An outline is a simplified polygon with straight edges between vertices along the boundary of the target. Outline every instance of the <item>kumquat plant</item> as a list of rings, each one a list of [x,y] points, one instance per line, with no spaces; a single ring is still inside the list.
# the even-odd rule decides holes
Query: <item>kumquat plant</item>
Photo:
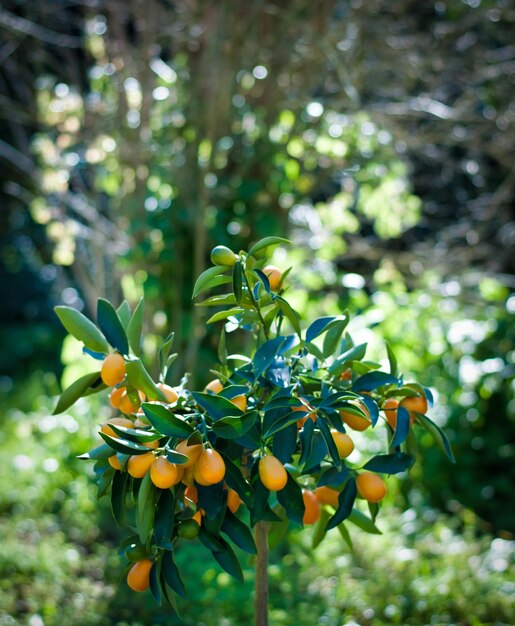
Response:
[[[404,381],[391,350],[387,348],[389,371],[383,371],[379,364],[365,359],[367,344],[355,345],[346,330],[349,313],[312,320],[305,329],[286,297],[289,272],[270,265],[265,255],[272,246],[288,242],[282,238],[267,237],[239,255],[220,245],[211,252],[212,266],[200,275],[193,289],[193,298],[205,297],[199,305],[218,309],[207,323],[223,322],[218,349],[219,364],[213,369],[213,380],[201,391],[187,389],[187,377],[175,388],[167,383],[167,373],[176,355],[172,354],[173,333],[164,340],[158,352],[156,369],[142,361],[143,300],[132,312],[126,301],[116,310],[107,300],[99,299],[96,325],[75,309],[60,305],[55,310],[66,330],[84,344],[83,353],[99,361],[98,371],[80,378],[62,393],[54,412],[61,413],[81,397],[107,390],[114,416],[99,427],[100,445],[80,458],[93,460],[99,497],[109,496],[117,523],[129,531],[119,550],[126,562],[126,583],[137,593],[149,588],[157,603],[168,603],[177,612],[177,597],[186,595],[186,587],[174,557],[182,542],[199,539],[226,572],[242,581],[242,570],[232,544],[255,557],[255,624],[267,625],[268,585],[267,579],[268,533],[272,525],[295,528],[313,526],[313,547],[317,546],[333,528],[349,543],[352,524],[371,534],[378,533],[375,520],[387,491],[387,477],[409,470],[416,460],[416,429],[425,429],[454,463],[447,437],[426,414],[433,401],[431,392],[417,383]],[[355,432],[371,429],[384,441],[384,450],[357,466],[347,460],[354,449]],[[232,332],[238,330],[248,333],[248,354],[229,354],[227,347]],[[148,371],[159,371],[155,381]]]

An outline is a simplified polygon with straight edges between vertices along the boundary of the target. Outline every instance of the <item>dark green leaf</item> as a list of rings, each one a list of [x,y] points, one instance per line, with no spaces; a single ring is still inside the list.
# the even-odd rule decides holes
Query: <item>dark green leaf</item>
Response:
[[[272,363],[283,345],[286,341],[288,337],[280,336],[263,343],[257,350],[253,359],[255,377],[258,378]]]
[[[273,439],[272,448],[273,455],[283,463],[289,463],[296,448],[297,440],[297,434],[298,432],[296,423],[293,423],[276,433]]]
[[[232,316],[238,315],[244,312],[244,309],[240,307],[234,307],[228,310],[218,312],[213,315],[208,319],[206,323],[214,323],[219,321],[224,320]]]
[[[363,469],[378,473],[395,474],[408,470],[414,463],[414,458],[407,454],[399,452],[398,453],[383,455],[378,455],[374,457],[364,465]]]
[[[367,343],[363,343],[353,347],[343,353],[334,361],[329,368],[329,372],[336,375],[341,373],[348,365],[349,362],[354,361],[359,361],[365,357],[367,347]]]
[[[64,411],[75,403],[77,399],[83,396],[88,389],[96,382],[100,380],[100,372],[92,372],[94,373],[87,374],[78,379],[62,392],[53,413],[55,415]]]
[[[113,455],[113,450],[109,445],[105,444],[101,444],[101,445],[97,447],[82,455],[78,456],[79,459],[92,460],[106,459]]]
[[[199,406],[205,410],[212,419],[216,421],[224,417],[235,416],[242,416],[243,412],[230,401],[222,396],[208,393],[192,392],[192,396]]]
[[[240,582],[243,582],[243,573],[238,559],[232,548],[230,546],[226,541],[220,538],[220,540],[223,544],[223,551],[212,551],[213,556],[224,570]]]
[[[226,439],[236,439],[247,432],[256,422],[259,417],[259,411],[251,411],[239,416],[222,418],[214,423],[212,427],[214,432],[219,436]]]
[[[137,510],[136,521],[138,534],[142,544],[146,544],[152,531],[154,520],[156,507],[157,491],[151,480],[150,472],[147,472],[141,482],[138,494]]]
[[[113,516],[120,527],[124,527],[126,523],[125,495],[128,483],[129,476],[126,472],[115,472],[112,480],[111,495],[111,504]]]
[[[99,432],[100,435],[112,449],[123,454],[134,455],[143,454],[150,451],[150,449],[133,441],[126,439],[119,438],[113,437],[103,432]]]
[[[299,317],[297,313],[285,299],[278,295],[275,297],[275,301],[283,315],[289,320],[293,328],[297,334],[300,339],[301,337],[301,329]]]
[[[406,439],[408,435],[410,428],[410,416],[408,411],[403,407],[399,406],[397,410],[397,416],[395,433],[390,445],[393,448],[402,444]]]
[[[330,515],[328,511],[323,507],[321,507],[320,517],[316,525],[312,540],[312,548],[315,549],[322,541],[325,538],[327,530],[326,528]]]
[[[325,359],[334,354],[339,344],[341,336],[348,323],[349,319],[348,317],[344,320],[342,320],[331,325],[331,326],[325,335],[323,344],[323,348],[322,352]]]
[[[348,479],[349,475],[349,470],[345,465],[340,469],[333,467],[324,472],[319,481],[319,486],[339,487]]]
[[[379,371],[373,371],[365,374],[356,380],[353,386],[353,391],[371,391],[384,385],[393,384],[399,385],[398,379],[394,375]]]
[[[317,337],[324,332],[328,330],[334,324],[342,322],[346,324],[349,318],[348,314],[337,316],[329,316],[320,318],[314,321],[308,328],[306,332],[306,342],[311,342]]]
[[[398,376],[398,370],[397,361],[392,348],[391,347],[387,342],[386,344],[387,354],[390,367],[390,373],[394,376]]]
[[[151,568],[149,579],[150,589],[152,595],[154,599],[159,606],[162,606],[162,597],[160,581],[160,566],[159,561],[155,560]]]
[[[166,452],[166,456],[167,460],[171,463],[178,464],[178,465],[186,463],[188,460],[188,456],[178,452],[175,450],[171,450],[167,449]]]
[[[144,312],[144,299],[142,298],[136,307],[128,324],[127,333],[131,349],[136,356],[141,356],[141,340]]]
[[[335,466],[339,468],[341,465],[341,461],[338,449],[335,443],[328,424],[323,417],[317,417],[316,424],[320,430],[327,446],[327,449]]]
[[[243,475],[240,469],[227,455],[220,451],[221,456],[224,460],[226,468],[225,481],[230,488],[237,492],[244,503],[249,507],[251,507],[253,502],[253,492],[252,488]]]
[[[160,433],[164,435],[183,439],[187,439],[193,432],[192,426],[178,416],[174,414],[162,405],[146,402],[141,405],[146,417],[155,429]]]
[[[292,522],[302,524],[305,510],[305,507],[302,495],[302,491],[300,487],[293,477],[288,472],[288,480],[286,486],[281,490],[277,492],[277,498],[279,502],[284,508],[288,517]]]
[[[234,305],[236,304],[236,300],[233,293],[225,294],[212,296],[201,302],[196,305],[199,306],[206,307],[211,306],[215,306]]]
[[[198,504],[200,508],[204,509],[206,515],[209,520],[214,520],[218,515],[225,503],[226,499],[223,486],[223,482],[222,481],[214,485],[204,486],[197,484],[198,498]]]
[[[110,344],[112,346],[122,354],[127,355],[129,351],[128,339],[122,323],[115,309],[111,303],[103,298],[99,298],[97,302],[97,321],[102,332]]]
[[[238,259],[234,265],[233,270],[232,278],[233,292],[237,303],[241,303],[243,292],[243,269],[241,260]]]
[[[357,493],[356,483],[353,477],[350,477],[346,483],[343,491],[339,494],[338,501],[338,507],[334,515],[332,516],[327,525],[327,531],[341,524],[351,514]]]
[[[227,510],[221,529],[239,548],[251,554],[256,554],[256,548],[252,534],[246,524],[245,524],[229,510]]]
[[[273,236],[269,236],[262,239],[257,242],[249,249],[248,254],[249,256],[253,256],[253,255],[269,246],[273,246],[281,244],[288,244],[292,243],[288,240],[280,237]]]
[[[439,427],[426,416],[417,413],[416,418],[416,422],[422,425],[432,436],[437,444],[444,452],[452,463],[455,463],[455,459],[449,442],[443,430]]]
[[[163,437],[158,433],[152,432],[145,430],[135,429],[117,425],[113,423],[110,423],[110,428],[117,434],[122,438],[139,443],[145,443],[155,441]]]
[[[154,529],[156,539],[159,545],[161,545],[165,542],[170,541],[173,535],[175,500],[174,493],[169,489],[165,490],[161,490],[159,500],[156,509]]]
[[[156,385],[144,367],[142,362],[139,360],[127,361],[126,364],[126,370],[129,381],[134,388],[143,391],[149,400],[158,400],[166,402],[166,398],[164,395]]]
[[[123,300],[119,307],[115,310],[124,328],[127,329],[131,316],[131,311],[129,303],[125,300]]]
[[[54,309],[62,324],[67,331],[77,339],[83,342],[86,347],[94,352],[105,353],[109,352],[110,348],[106,339],[99,329],[87,318],[77,310],[67,306],[57,306]]]
[[[164,552],[162,560],[162,570],[163,576],[166,582],[174,592],[184,598],[187,597],[186,589],[178,568],[174,559],[173,552],[168,550]]]

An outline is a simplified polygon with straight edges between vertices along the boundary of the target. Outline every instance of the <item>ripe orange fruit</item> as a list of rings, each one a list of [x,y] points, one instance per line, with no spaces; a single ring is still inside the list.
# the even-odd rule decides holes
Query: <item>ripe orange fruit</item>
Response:
[[[187,467],[184,471],[184,473],[182,479],[183,484],[187,485],[188,486],[194,486],[194,466],[190,466],[192,467]],[[183,466],[184,468],[184,463]]]
[[[123,387],[113,388],[109,396],[109,401],[112,407],[116,409],[119,408],[120,403],[122,396],[126,393],[126,389]]]
[[[302,495],[305,507],[305,510],[303,518],[303,524],[313,524],[317,522],[320,517],[320,503],[316,496],[312,491],[305,489],[302,490]]]
[[[185,498],[196,504],[198,501],[198,492],[197,488],[193,485],[188,485],[185,490],[184,495]]]
[[[101,432],[115,438],[119,438],[119,435],[115,433],[115,431],[109,426],[112,424],[128,428],[133,428],[133,422],[126,418],[120,417],[116,417],[110,419],[101,426],[100,431]]]
[[[201,510],[199,510],[193,515],[192,519],[196,521],[199,526],[201,525],[202,518],[202,514]]]
[[[121,354],[114,353],[107,356],[102,363],[101,374],[102,381],[108,386],[114,386],[123,381],[125,377],[126,373],[125,361]]]
[[[331,429],[331,434],[339,453],[341,459],[346,458],[353,452],[354,448],[354,444],[352,440],[349,435],[340,432],[335,429]]]
[[[150,573],[153,563],[153,561],[149,559],[143,559],[136,562],[130,569],[127,576],[127,585],[133,590],[137,592],[142,592],[148,589]]]
[[[238,493],[234,490],[229,488],[227,495],[227,505],[229,509],[232,513],[236,513],[242,501]]]
[[[216,395],[223,389],[223,385],[220,380],[217,378],[208,383],[204,389],[205,392],[210,392]]]
[[[134,455],[130,456],[127,465],[127,470],[132,477],[138,478],[142,478],[147,472],[151,466],[154,461],[155,457],[153,452],[149,452],[139,455]]]
[[[120,470],[123,468],[122,467],[116,453],[108,458],[108,461],[111,466],[112,467],[116,470]]]
[[[181,481],[184,470],[179,466],[173,463],[171,463],[163,456],[158,456],[153,462],[150,468],[150,476],[152,481],[155,486],[161,489],[167,489],[174,485],[178,484]]]
[[[270,285],[271,291],[277,291],[280,285],[282,276],[282,272],[276,267],[272,265],[268,265],[263,268],[264,274],[268,277]]]
[[[139,408],[140,404],[134,404],[133,402],[125,390],[121,397],[119,402],[118,407],[121,412],[125,414],[133,414],[137,412]],[[140,391],[138,391],[138,395],[140,399],[140,403],[145,400],[145,395]]]
[[[357,431],[363,431],[367,429],[371,424],[370,415],[368,408],[363,402],[358,401],[354,402],[355,406],[361,410],[367,417],[356,415],[345,410],[340,410],[340,415],[345,424],[346,424],[351,428]]]
[[[208,485],[215,484],[221,481],[225,475],[226,468],[222,457],[215,449],[206,449],[201,452],[194,470],[194,475],[195,481],[201,485]]]
[[[356,479],[356,484],[358,492],[364,499],[372,503],[376,503],[383,499],[388,491],[385,483],[381,477],[371,472],[362,472]]]
[[[342,372],[340,376],[340,380],[351,380],[352,378],[352,370],[349,368]]]
[[[332,506],[337,509],[338,505],[338,498],[339,494],[338,491],[327,486],[321,486],[316,488],[314,493],[318,500],[322,504],[326,504]]]
[[[428,403],[426,397],[417,396],[415,397],[406,397],[400,402],[400,406],[404,407],[410,414],[410,418],[414,419],[415,417],[414,413],[425,415],[428,409]]]
[[[158,383],[157,386],[165,396],[168,403],[171,404],[175,403],[179,397],[177,393],[174,388],[166,384],[162,383]]]
[[[198,459],[201,454],[203,450],[203,446],[200,444],[195,444],[188,446],[187,440],[182,440],[176,447],[176,451],[188,456],[188,461],[181,466],[186,469],[191,467],[197,463]]]
[[[260,459],[258,469],[261,481],[265,487],[271,491],[278,491],[284,488],[288,480],[288,475],[282,463],[274,455],[265,455]]]
[[[247,400],[246,396],[242,394],[235,397],[230,400],[233,404],[243,412],[245,412],[247,407]]]

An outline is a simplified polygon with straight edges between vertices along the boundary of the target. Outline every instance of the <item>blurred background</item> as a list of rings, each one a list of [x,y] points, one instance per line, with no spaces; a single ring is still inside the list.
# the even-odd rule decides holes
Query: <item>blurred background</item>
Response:
[[[109,415],[105,397],[81,402],[64,415],[52,416],[55,393],[92,367],[76,342],[64,336],[51,307],[65,303],[93,316],[97,296],[134,303],[146,294],[147,355],[151,357],[158,337],[174,329],[179,357],[170,376],[173,385],[188,371],[193,385],[203,385],[209,376],[206,363],[216,363],[216,332],[205,325],[206,311],[191,304],[192,280],[209,265],[209,249],[220,243],[237,250],[266,235],[290,237],[294,246],[276,251],[273,262],[283,269],[293,265],[288,294],[304,319],[350,309],[355,339],[371,342],[370,355],[384,358],[383,339],[392,343],[402,370],[433,389],[438,399],[432,416],[448,433],[458,461],[454,467],[421,435],[421,461],[404,481],[389,480],[390,496],[381,516],[382,537],[355,530],[353,552],[332,532],[312,556],[310,530],[294,534],[272,553],[271,623],[275,626],[354,626],[515,624],[514,543],[515,524],[514,275],[514,146],[515,10],[510,0],[368,0],[209,2],[190,0],[4,0],[0,8],[0,277],[3,295],[0,315],[0,625],[55,626],[131,626],[179,623],[148,597],[132,594],[120,579],[121,563],[114,549],[121,536],[104,501],[98,506],[90,469],[75,458],[93,445],[96,425]],[[180,603],[185,625],[247,626],[251,621],[252,564],[248,561],[243,587],[228,579],[197,545],[183,548],[180,555],[191,597]]]

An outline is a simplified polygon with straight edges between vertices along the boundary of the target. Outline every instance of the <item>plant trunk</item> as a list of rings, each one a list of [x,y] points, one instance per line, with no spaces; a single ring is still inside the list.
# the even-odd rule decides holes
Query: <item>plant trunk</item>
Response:
[[[255,585],[254,610],[255,626],[268,626],[268,529],[268,523],[264,521],[260,521],[256,524],[254,533],[257,553],[255,568]]]

